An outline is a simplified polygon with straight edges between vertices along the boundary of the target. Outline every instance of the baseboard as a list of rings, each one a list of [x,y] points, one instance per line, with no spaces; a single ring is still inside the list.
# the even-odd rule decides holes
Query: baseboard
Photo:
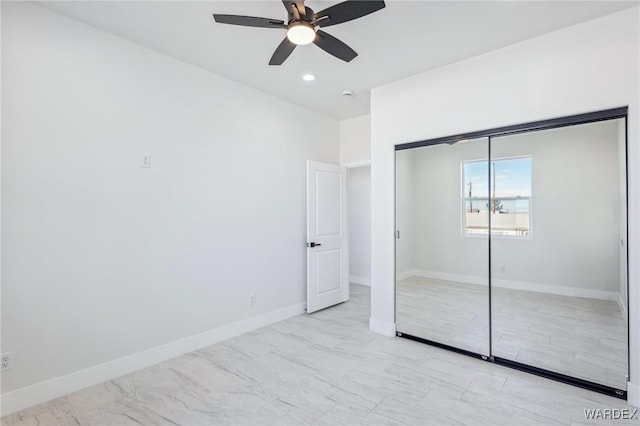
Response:
[[[635,407],[640,408],[640,385],[631,382],[627,382],[627,403]]]
[[[529,291],[556,295],[612,301],[618,302],[619,292],[596,290],[536,283],[511,280],[498,279],[494,279],[492,283],[494,287]],[[409,275],[399,279],[404,279],[409,276],[413,276],[465,283],[470,284],[487,285],[487,278],[483,277],[455,274],[414,269],[409,271],[404,272],[398,275]]]
[[[519,290],[523,290],[541,293],[572,297],[576,297],[617,302],[618,292],[600,290],[586,289],[575,287],[568,287],[544,284],[506,280],[501,280],[493,280],[495,287]]]
[[[347,168],[353,168],[369,166],[371,165],[371,161],[369,160],[361,160],[363,161],[358,161],[342,163],[341,165],[346,167]]]
[[[617,298],[616,300],[618,304],[620,310],[623,315],[626,324],[628,327],[628,318],[627,307],[622,298],[620,293],[617,294]]]
[[[369,323],[369,327],[372,332],[380,334],[391,337],[394,337],[396,333],[396,326],[394,322],[391,322],[370,318]]]
[[[364,277],[360,276],[350,275],[349,278],[349,282],[351,283],[358,284],[370,287],[371,285],[371,281],[369,277]]]
[[[484,277],[467,275],[450,273],[439,272],[423,270],[419,269],[414,269],[409,272],[414,276],[449,281],[464,283],[468,284],[487,285],[488,283],[488,277]]]
[[[412,276],[419,276],[418,274],[419,270],[415,270],[413,269],[411,270],[404,271],[396,273],[396,279],[397,281],[406,279]]]
[[[306,306],[305,302],[294,305],[243,320],[192,336],[79,371],[9,392],[0,396],[0,402],[1,412],[3,416],[68,394],[121,376],[231,338],[304,313]]]

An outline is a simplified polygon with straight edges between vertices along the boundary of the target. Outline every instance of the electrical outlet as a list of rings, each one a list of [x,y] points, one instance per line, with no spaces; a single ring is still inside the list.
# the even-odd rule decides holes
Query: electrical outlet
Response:
[[[255,305],[255,296],[254,294],[250,294],[249,297],[249,305]]]
[[[0,360],[0,371],[3,371],[8,370],[13,368],[13,362],[12,360],[13,356],[13,352],[2,353]]]
[[[142,156],[140,168],[151,168],[151,154],[145,154]]]

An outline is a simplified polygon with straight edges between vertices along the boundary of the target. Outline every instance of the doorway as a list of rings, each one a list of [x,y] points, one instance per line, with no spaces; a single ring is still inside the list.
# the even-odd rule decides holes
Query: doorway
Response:
[[[366,286],[371,286],[371,171],[370,165],[361,165],[347,168],[347,191],[349,238],[349,280],[351,284],[358,284]]]

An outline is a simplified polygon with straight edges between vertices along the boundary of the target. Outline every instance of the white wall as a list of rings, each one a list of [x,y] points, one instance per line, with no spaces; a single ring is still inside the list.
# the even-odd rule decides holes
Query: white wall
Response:
[[[14,351],[15,369],[2,373],[4,413],[88,381],[74,374],[75,385],[51,381],[45,393],[26,387],[260,315],[265,319],[302,311],[305,298],[305,160],[339,162],[339,127],[338,122],[30,4],[2,2],[2,246],[2,351]],[[152,154],[152,169],[140,169],[141,155]],[[249,307],[249,293],[255,294],[256,304]],[[105,367],[103,379],[115,370]],[[260,325],[257,319],[242,326]]]
[[[372,308],[370,324],[372,330],[391,335],[394,331],[394,144],[463,133],[502,126],[629,105],[630,259],[630,314],[631,382],[629,386],[629,401],[640,406],[640,169],[639,120],[640,8],[637,7],[561,30],[372,90],[371,115],[372,147]]]
[[[371,233],[370,166],[361,166],[347,169],[348,210],[349,222],[349,268],[350,282],[358,284],[370,285],[371,254],[370,247]]]
[[[348,167],[366,164],[370,164],[370,115],[365,115],[356,118],[340,121],[340,164]]]
[[[492,158],[506,158],[527,155],[532,159],[532,189],[531,234],[527,237],[493,237],[491,247],[494,286],[524,287],[529,290],[617,301],[620,290],[619,195],[626,187],[623,180],[619,191],[620,170],[624,173],[624,151],[619,159],[618,126],[622,119],[497,138],[492,139]],[[476,141],[432,146],[397,152],[396,157],[409,155],[412,159],[411,176],[414,224],[412,233],[415,237],[411,248],[412,258],[409,266],[397,251],[396,272],[402,274],[409,269],[421,276],[441,277],[448,276],[457,281],[487,284],[488,245],[486,236],[464,236],[461,200],[461,162],[487,158],[488,144],[485,138]],[[398,186],[395,199],[401,200],[400,176],[406,174],[403,163],[396,162]],[[407,215],[399,206],[396,217]]]
[[[529,154],[532,158],[532,230],[530,239],[492,238],[492,253],[493,277],[502,281],[520,281],[533,284],[533,288],[565,290],[569,288],[574,289],[569,295],[617,300],[620,285],[619,236],[620,217],[619,192],[619,170],[625,163],[618,164],[618,121],[608,121],[558,129],[507,136],[492,140],[492,155],[497,158]]]
[[[463,236],[461,225],[461,162],[486,158],[488,147],[487,138],[480,140],[449,145],[446,144],[399,152],[413,157],[412,176],[413,221],[412,268],[431,273],[450,274],[478,278],[481,283],[488,283],[487,238]]]
[[[371,234],[370,183],[370,115],[365,115],[356,118],[340,121],[340,164],[348,167],[348,184],[349,224],[350,282],[365,285],[370,285],[370,275],[371,255],[370,238]]]

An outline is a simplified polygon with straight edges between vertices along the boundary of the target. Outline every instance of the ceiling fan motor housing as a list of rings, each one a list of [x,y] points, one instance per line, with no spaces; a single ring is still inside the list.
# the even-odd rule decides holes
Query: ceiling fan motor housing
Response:
[[[309,7],[305,6],[305,14],[300,16],[300,20],[303,21],[312,22],[314,18],[314,11]],[[290,10],[288,14],[288,24],[290,24],[296,20],[292,10]]]

